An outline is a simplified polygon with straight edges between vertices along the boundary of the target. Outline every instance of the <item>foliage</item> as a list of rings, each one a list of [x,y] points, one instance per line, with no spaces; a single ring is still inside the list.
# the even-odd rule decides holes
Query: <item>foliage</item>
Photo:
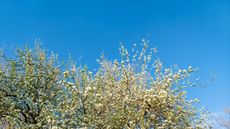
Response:
[[[193,106],[199,100],[187,100],[186,95],[186,88],[192,85],[188,80],[191,74],[196,70],[189,66],[188,69],[179,69],[176,65],[172,68],[164,68],[159,59],[152,60],[152,55],[157,49],[148,49],[147,41],[143,41],[143,47],[139,53],[135,46],[130,55],[128,51],[124,46],[120,46],[121,56],[121,61],[115,60],[110,61],[103,56],[98,60],[99,64],[99,68],[95,73],[91,72],[85,67],[77,67],[73,63],[67,64],[72,67],[68,69],[61,68],[55,55],[47,56],[47,52],[41,49],[38,45],[33,49],[26,48],[26,50],[18,49],[17,56],[13,59],[9,59],[2,55],[2,59],[0,75],[0,117],[2,125],[9,128],[96,128],[146,128],[163,129],[176,128],[180,129],[205,128],[209,128],[203,118],[202,113]]]
[[[0,75],[0,100],[0,117],[3,121],[8,123],[8,126],[19,127],[26,127],[30,128],[41,127],[48,127],[47,122],[47,118],[53,115],[54,113],[53,111],[58,104],[61,96],[63,92],[61,88],[57,83],[60,78],[60,68],[55,64],[57,60],[56,56],[53,54],[48,58],[46,55],[45,51],[41,50],[38,45],[34,50],[27,48],[24,50],[18,48],[17,54],[15,59],[8,59],[6,56],[2,55],[2,61],[5,64],[1,66]]]

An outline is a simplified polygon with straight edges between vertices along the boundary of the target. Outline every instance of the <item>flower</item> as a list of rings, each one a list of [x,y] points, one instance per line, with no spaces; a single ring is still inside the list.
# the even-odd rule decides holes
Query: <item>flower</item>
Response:
[[[85,90],[86,92],[91,91],[92,88],[90,87],[86,87]]]
[[[159,97],[163,98],[167,97],[167,92],[165,90],[161,90],[159,93]]]
[[[63,75],[66,79],[69,75],[69,72],[68,71],[64,71],[66,72],[63,72]]]
[[[97,97],[101,97],[101,94],[97,93],[96,96]]]
[[[157,53],[158,51],[156,47],[153,48],[154,53]]]
[[[194,71],[193,70],[192,66],[190,66],[189,65],[188,70],[190,73]]]
[[[52,129],[58,129],[58,127],[57,126],[53,126]]]
[[[47,122],[50,123],[51,121],[51,119],[48,119]]]
[[[177,74],[173,75],[174,80],[176,80],[180,78],[180,74]]]
[[[72,65],[71,71],[74,75],[75,74],[77,70],[75,65]]]
[[[171,84],[172,83],[172,79],[170,78],[169,78],[166,80],[168,84]]]
[[[43,60],[41,61],[45,60],[45,54],[46,53],[42,52],[38,54],[40,55],[39,56],[40,60]]]
[[[94,106],[97,108],[101,108],[103,105],[100,103],[99,103]]]
[[[178,106],[178,110],[181,111],[183,110],[183,107],[182,106]]]

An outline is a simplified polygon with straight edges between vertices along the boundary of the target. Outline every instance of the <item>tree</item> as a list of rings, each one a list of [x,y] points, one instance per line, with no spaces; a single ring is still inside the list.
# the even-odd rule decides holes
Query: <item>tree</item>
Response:
[[[136,50],[130,55],[127,49],[121,46],[121,60],[114,60],[110,61],[103,56],[98,60],[99,64],[99,69],[95,72],[90,72],[86,67],[78,67],[73,63],[67,64],[72,68],[64,69],[58,65],[58,60],[53,54],[49,58],[44,50],[37,46],[34,50],[27,48],[25,50],[19,49],[15,59],[8,59],[2,55],[5,63],[2,63],[2,69],[0,75],[0,97],[1,101],[0,116],[3,125],[11,126],[13,128],[110,128],[151,128],[158,129],[181,128],[209,128],[204,119],[203,114],[192,105],[199,100],[187,100],[185,88],[191,86],[191,83],[187,83],[190,76],[195,70],[190,66],[186,69],[179,69],[177,65],[173,68],[164,68],[159,59],[152,60],[152,55],[156,50],[148,49],[147,41],[143,41],[143,46],[140,53]]]
[[[45,52],[37,45],[34,49],[24,48],[26,50],[18,49],[15,59],[9,59],[4,55],[1,56],[2,60],[0,72],[0,106],[0,119],[4,121],[9,126],[17,128],[23,127],[26,128],[48,127],[47,122],[47,118],[51,116],[54,112],[53,111],[59,102],[61,96],[62,90],[58,83],[59,78],[60,80],[60,71],[59,67],[56,63],[57,59],[53,53],[50,57],[47,57]]]

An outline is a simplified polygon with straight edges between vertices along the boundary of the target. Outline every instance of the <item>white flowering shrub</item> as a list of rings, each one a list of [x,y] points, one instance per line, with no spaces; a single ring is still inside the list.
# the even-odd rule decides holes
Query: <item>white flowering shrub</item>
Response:
[[[159,59],[152,60],[152,55],[158,50],[154,49],[149,49],[147,44],[144,40],[141,52],[139,52],[133,48],[130,54],[127,49],[122,46],[120,47],[121,55],[121,60],[108,60],[102,55],[98,61],[99,65],[99,69],[95,72],[91,72],[85,67],[77,67],[73,64],[67,64],[72,67],[68,69],[61,68],[58,64],[55,56],[48,57],[45,51],[36,46],[34,50],[28,49],[24,50],[19,50],[15,59],[8,59],[2,55],[5,61],[2,64],[0,74],[0,122],[3,128],[69,128],[126,128],[134,129],[132,128],[173,129],[198,129],[209,128],[201,112],[193,104],[199,101],[197,99],[191,100],[186,99],[186,88],[192,85],[188,80],[191,74],[196,70],[190,66],[186,69],[179,69],[176,65],[172,68],[164,68]]]

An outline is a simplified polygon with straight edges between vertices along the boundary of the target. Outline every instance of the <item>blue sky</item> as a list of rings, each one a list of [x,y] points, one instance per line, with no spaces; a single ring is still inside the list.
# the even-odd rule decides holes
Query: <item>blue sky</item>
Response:
[[[129,48],[135,43],[139,44],[142,38],[146,38],[150,40],[150,46],[157,47],[159,51],[158,55],[166,66],[177,64],[182,67],[186,67],[189,65],[200,68],[200,73],[201,79],[205,84],[210,77],[210,73],[214,73],[218,76],[215,81],[207,85],[207,88],[195,88],[189,91],[189,97],[196,97],[201,99],[201,104],[211,111],[218,111],[230,105],[230,10],[230,1],[226,0],[138,0],[116,0],[112,1],[104,0],[99,1],[79,0],[12,0],[0,0],[0,40],[1,44],[21,46],[26,43],[33,44],[34,39],[40,38],[45,48],[58,53],[62,59],[68,56],[69,52],[78,61],[83,64],[87,64],[91,70],[97,67],[96,60],[102,51],[110,58],[117,58],[119,43],[123,42],[124,45]]]

